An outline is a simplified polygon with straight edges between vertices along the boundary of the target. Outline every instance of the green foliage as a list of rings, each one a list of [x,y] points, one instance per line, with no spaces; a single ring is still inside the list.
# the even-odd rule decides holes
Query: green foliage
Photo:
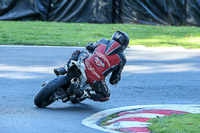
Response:
[[[112,119],[117,117],[117,114],[113,114],[106,117],[106,118],[102,120],[99,126],[103,127],[104,126],[112,124],[107,121],[111,120],[112,120]]]
[[[110,38],[114,32],[119,30],[124,31],[128,33],[130,38],[130,45],[144,45],[148,47],[157,46],[155,47],[168,46],[182,46],[186,48],[200,48],[200,27],[192,27],[182,26],[178,27],[174,26],[154,26],[144,25],[122,24],[99,24],[77,23],[66,23],[48,22],[28,21],[24,22],[8,21],[0,21],[0,44],[9,45],[35,45],[68,46],[85,46],[87,43],[96,41],[103,38],[110,39]]]
[[[151,123],[153,124],[148,127],[150,131],[152,131],[154,133],[199,133],[200,131],[200,114],[181,114],[177,115],[173,115],[160,118],[157,118],[149,120],[150,124]]]

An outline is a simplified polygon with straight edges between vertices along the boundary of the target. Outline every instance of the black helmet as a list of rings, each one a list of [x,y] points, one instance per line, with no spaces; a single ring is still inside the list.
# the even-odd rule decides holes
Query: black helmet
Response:
[[[127,34],[124,32],[120,31],[116,31],[113,35],[111,39],[116,41],[117,42],[122,46],[123,50],[125,50],[129,43],[129,39],[128,34]]]

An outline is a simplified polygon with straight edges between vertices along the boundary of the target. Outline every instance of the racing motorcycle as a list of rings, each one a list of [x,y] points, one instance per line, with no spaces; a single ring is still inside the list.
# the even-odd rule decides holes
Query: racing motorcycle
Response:
[[[49,105],[58,100],[62,100],[64,103],[68,101],[70,101],[73,103],[79,103],[84,100],[88,98],[86,94],[85,96],[84,94],[80,97],[78,92],[85,90],[89,90],[91,89],[87,83],[87,78],[85,73],[85,69],[84,58],[83,56],[79,56],[77,60],[71,60],[71,62],[68,68],[66,69],[67,71],[65,75],[62,75],[58,76],[54,79],[48,82],[46,82],[42,85],[42,89],[37,93],[34,99],[34,102],[36,106],[40,108],[44,108]]]

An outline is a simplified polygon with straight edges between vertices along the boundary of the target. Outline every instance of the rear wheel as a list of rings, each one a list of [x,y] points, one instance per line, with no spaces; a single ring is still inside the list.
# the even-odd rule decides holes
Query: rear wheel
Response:
[[[43,87],[36,95],[34,99],[34,102],[36,106],[40,108],[44,108],[49,105],[55,101],[54,94],[58,89],[64,86],[67,86],[68,82],[69,84],[67,76],[59,76],[49,82],[44,86]]]

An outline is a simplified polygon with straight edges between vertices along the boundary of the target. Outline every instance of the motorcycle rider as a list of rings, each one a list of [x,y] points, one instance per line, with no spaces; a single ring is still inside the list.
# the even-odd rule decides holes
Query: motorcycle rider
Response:
[[[112,72],[111,76],[109,80],[110,84],[113,85],[117,84],[120,81],[121,77],[121,73],[123,68],[126,63],[126,59],[124,54],[123,53],[124,49],[125,50],[129,43],[129,39],[128,35],[124,32],[120,31],[116,31],[111,38],[111,40],[102,39],[94,43],[87,43],[86,48],[91,55],[89,56],[86,52],[77,50],[73,53],[71,57],[65,66],[65,67],[54,69],[54,71],[57,76],[60,75],[64,75],[66,72],[72,60],[76,60],[81,56],[84,62],[86,69],[85,71],[88,83],[92,89],[93,90],[89,90],[83,91],[78,92],[78,97],[91,99],[95,101],[105,101],[109,100],[110,92],[107,86],[105,81],[105,77],[110,73]]]

